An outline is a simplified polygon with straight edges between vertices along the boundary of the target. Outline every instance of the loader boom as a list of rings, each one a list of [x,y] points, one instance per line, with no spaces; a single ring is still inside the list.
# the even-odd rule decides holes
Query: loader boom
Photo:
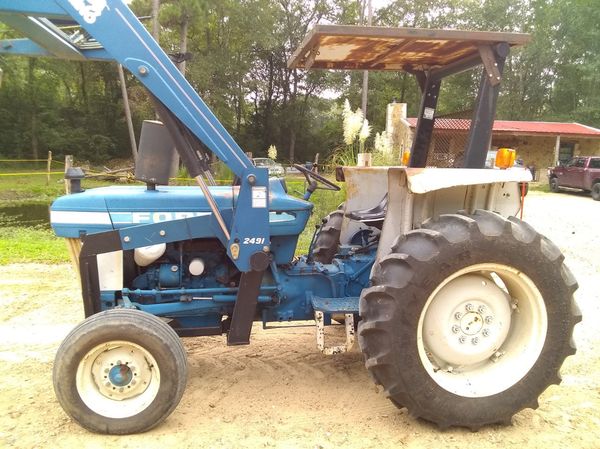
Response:
[[[249,159],[153,38],[128,7],[120,0],[95,1],[73,0],[37,0],[23,1],[0,0],[0,20],[27,35],[30,39],[3,40],[0,49],[0,53],[50,57],[77,60],[113,60],[124,66],[205,145],[238,176],[242,177],[244,170],[253,166]],[[93,39],[89,38],[74,42],[50,20],[57,19],[77,22]],[[196,166],[188,167],[192,176],[200,174]]]
[[[236,266],[243,272],[252,271],[250,259],[255,253],[263,253],[269,244],[268,205],[266,201],[252,201],[253,198],[268,198],[268,169],[255,167],[250,160],[153,38],[122,0],[32,0],[24,1],[0,0],[0,20],[24,34],[28,39],[3,40],[0,44],[0,54],[16,54],[35,57],[54,57],[73,60],[112,60],[124,66],[148,89],[160,115],[172,135],[181,158],[190,175],[198,181],[221,229],[218,235]],[[201,153],[202,143],[241,179],[240,198],[248,201],[237,201],[231,222],[227,224],[200,175],[207,169]],[[70,35],[61,30],[55,23],[78,23],[84,32]],[[239,244],[254,241],[266,242],[259,244]],[[247,224],[241,226],[241,216]]]

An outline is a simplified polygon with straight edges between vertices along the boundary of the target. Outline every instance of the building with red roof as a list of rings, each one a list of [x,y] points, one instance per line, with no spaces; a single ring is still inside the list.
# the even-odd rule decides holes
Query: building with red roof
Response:
[[[493,158],[497,149],[503,147],[514,148],[517,152],[517,158],[522,160],[525,166],[535,167],[536,179],[546,182],[546,168],[568,161],[571,157],[579,155],[600,155],[600,130],[580,123],[532,121],[517,121],[495,120],[492,137],[488,154]],[[435,119],[434,130],[428,160],[428,165],[441,167],[448,166],[460,166],[469,131],[471,119],[439,117]],[[417,118],[406,118],[406,104],[393,103],[388,106],[388,116],[386,128],[396,146],[402,151],[409,149],[417,122]]]
[[[536,121],[517,121],[495,120],[492,132],[496,135],[505,135],[538,136],[540,135],[553,136],[561,135],[567,137],[594,138],[600,138],[600,130],[589,126],[577,123],[550,122]],[[467,132],[470,126],[471,120],[467,119],[444,118],[436,118],[435,130],[459,130]],[[417,118],[408,118],[407,120],[411,128],[416,128]]]

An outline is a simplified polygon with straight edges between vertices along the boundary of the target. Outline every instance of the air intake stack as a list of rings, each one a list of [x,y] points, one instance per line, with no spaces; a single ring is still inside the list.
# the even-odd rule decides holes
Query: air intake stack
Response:
[[[145,120],[142,125],[139,147],[139,151],[136,163],[135,172],[135,178],[146,183],[149,190],[154,190],[156,185],[169,185],[169,178],[176,176],[177,171],[177,164],[173,162],[177,158],[172,158],[176,150],[172,139],[167,129],[162,122],[154,120]]]

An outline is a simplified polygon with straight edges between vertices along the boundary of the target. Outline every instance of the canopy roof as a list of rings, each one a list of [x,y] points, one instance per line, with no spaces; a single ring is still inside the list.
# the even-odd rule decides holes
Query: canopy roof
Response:
[[[523,45],[530,40],[530,35],[517,33],[401,28],[374,27],[336,25],[317,25],[307,35],[300,46],[294,53],[288,62],[288,67],[295,68],[378,70],[389,70],[413,72],[442,68],[454,63],[479,57],[479,47],[492,45],[504,42],[511,46]]]

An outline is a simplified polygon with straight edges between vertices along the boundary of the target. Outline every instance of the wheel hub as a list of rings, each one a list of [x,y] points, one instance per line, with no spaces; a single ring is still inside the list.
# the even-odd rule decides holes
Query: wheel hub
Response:
[[[133,373],[131,368],[127,364],[123,364],[119,361],[117,365],[113,366],[109,371],[108,376],[109,381],[115,386],[120,387],[124,387],[128,385],[132,381],[133,377]]]
[[[441,283],[430,295],[420,316],[417,337],[420,358],[427,372],[436,383],[449,392],[465,397],[484,397],[499,393],[513,386],[527,374],[541,353],[545,341],[548,325],[547,314],[543,297],[533,281],[520,270],[510,266],[496,263],[483,263],[466,267],[456,272]]]
[[[429,307],[423,325],[423,337],[426,348],[440,367],[463,367],[479,363],[491,357],[502,345],[508,333],[511,319],[510,296],[487,277],[477,274],[467,274],[452,280],[439,291]]]
[[[475,312],[470,312],[465,314],[460,321],[460,328],[462,332],[467,335],[474,335],[478,333],[482,330],[483,324],[483,317],[479,313]]]
[[[125,400],[140,395],[145,391],[152,380],[153,366],[149,365],[142,352],[132,345],[124,345],[113,347],[107,347],[99,353],[93,362],[91,369],[92,378],[98,392],[105,397],[114,400]]]

